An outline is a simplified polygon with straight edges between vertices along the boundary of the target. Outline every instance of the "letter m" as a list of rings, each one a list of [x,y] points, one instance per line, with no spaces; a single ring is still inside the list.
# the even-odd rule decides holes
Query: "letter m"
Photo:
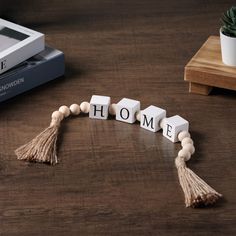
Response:
[[[144,119],[143,120],[143,126],[149,127],[150,125],[152,130],[153,128],[154,130],[154,123],[153,125],[154,120],[153,122],[154,118],[152,117],[149,121],[146,115],[144,113],[143,115]]]

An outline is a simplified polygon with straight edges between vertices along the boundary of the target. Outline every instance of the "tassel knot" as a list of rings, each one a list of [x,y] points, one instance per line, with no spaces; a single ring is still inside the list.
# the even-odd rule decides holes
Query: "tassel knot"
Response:
[[[52,117],[51,124],[50,122],[50,127],[55,127],[53,126],[58,127],[60,126],[61,119],[57,117]]]
[[[175,160],[175,164],[177,168],[186,167],[186,164],[183,158],[179,157],[178,156]]]

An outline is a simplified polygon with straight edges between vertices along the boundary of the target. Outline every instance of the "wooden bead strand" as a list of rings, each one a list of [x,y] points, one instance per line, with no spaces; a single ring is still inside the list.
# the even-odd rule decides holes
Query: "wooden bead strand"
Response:
[[[77,104],[73,104],[68,108],[70,109],[70,113],[75,116],[80,114],[81,110],[79,105]]]
[[[190,133],[187,131],[182,131],[178,134],[178,138],[180,142],[185,138],[189,137],[190,139]]]
[[[116,114],[116,112],[117,104],[114,103],[110,105],[109,108],[109,114],[113,116],[117,115]]]
[[[135,117],[136,115],[136,120],[140,122],[141,120],[141,111],[137,111],[139,112],[136,112]]]
[[[80,105],[81,112],[85,113],[85,114],[89,113],[90,109],[90,103],[89,103],[85,101],[86,102],[82,102]]]
[[[61,112],[63,114],[65,118],[69,116],[70,114],[70,109],[66,106],[64,105],[59,108],[59,112]]]
[[[18,148],[15,152],[18,159],[37,162],[45,162],[53,165],[58,163],[56,146],[59,129],[62,121],[69,116],[77,116],[81,113],[88,114],[90,118],[107,119],[108,115],[115,116],[117,117],[114,119],[130,123],[135,123],[135,121],[139,121],[141,127],[148,129],[153,132],[163,129],[163,136],[164,136],[174,142],[180,141],[182,148],[178,153],[175,159],[175,163],[178,171],[179,181],[184,193],[186,207],[194,207],[211,205],[215,203],[222,195],[218,193],[186,166],[186,162],[190,160],[191,156],[195,153],[194,143],[188,130],[188,121],[177,115],[166,119],[166,112],[165,110],[152,105],[144,110],[140,111],[140,101],[124,98],[118,103],[110,103],[110,97],[94,95],[89,102],[85,101],[79,105],[75,103],[70,105],[69,107],[65,105],[60,106],[58,110],[53,112],[51,116],[51,122],[49,126],[32,140],[26,144]],[[178,129],[175,127],[171,136],[167,136],[167,132],[171,132],[168,128],[169,123],[177,125]],[[144,126],[152,122],[152,127],[156,128],[144,127]],[[178,133],[176,131],[181,129],[183,130]],[[127,115],[131,114],[128,120]],[[97,116],[94,113],[99,112]],[[149,117],[149,121],[147,121],[147,117]]]
[[[161,128],[162,129],[163,129],[165,120],[167,118],[164,118],[160,120],[159,124]]]
[[[185,131],[181,131],[178,135],[179,142],[180,140],[181,142],[182,148],[178,153],[178,157],[182,158],[185,160],[183,161],[187,161],[192,157],[190,156],[194,153],[195,149],[193,145],[193,142],[191,138],[189,137],[191,137],[189,132]]]

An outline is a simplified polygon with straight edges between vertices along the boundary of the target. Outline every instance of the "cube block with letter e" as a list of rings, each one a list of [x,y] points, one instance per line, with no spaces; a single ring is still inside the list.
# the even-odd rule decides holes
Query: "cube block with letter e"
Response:
[[[141,115],[140,126],[141,127],[145,129],[149,130],[153,132],[156,132],[161,129],[160,125],[159,124],[160,120],[166,117],[166,110],[160,108],[152,105],[141,111]]]
[[[173,142],[178,142],[178,136],[179,132],[184,131],[188,131],[189,127],[189,122],[181,117],[177,115],[170,117],[165,119],[164,121],[163,132],[163,136],[164,136]]]
[[[136,119],[135,113],[139,111],[140,109],[140,102],[136,100],[125,98],[122,99],[122,100],[117,103],[116,110],[116,120],[125,122],[129,123],[133,123],[137,120]]]
[[[108,117],[108,111],[111,99],[110,97],[106,96],[93,95],[91,98],[90,103],[90,107],[89,116],[90,118],[103,119],[107,119]]]

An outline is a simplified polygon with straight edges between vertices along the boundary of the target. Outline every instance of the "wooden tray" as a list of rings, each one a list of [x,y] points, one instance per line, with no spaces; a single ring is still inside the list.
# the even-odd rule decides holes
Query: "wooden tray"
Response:
[[[220,42],[220,38],[216,36],[210,36],[194,56],[185,67],[184,80],[189,82],[189,93],[196,93],[205,95],[209,94],[213,87],[225,88],[227,89],[236,90],[236,67],[227,66],[222,62],[221,55]]]

